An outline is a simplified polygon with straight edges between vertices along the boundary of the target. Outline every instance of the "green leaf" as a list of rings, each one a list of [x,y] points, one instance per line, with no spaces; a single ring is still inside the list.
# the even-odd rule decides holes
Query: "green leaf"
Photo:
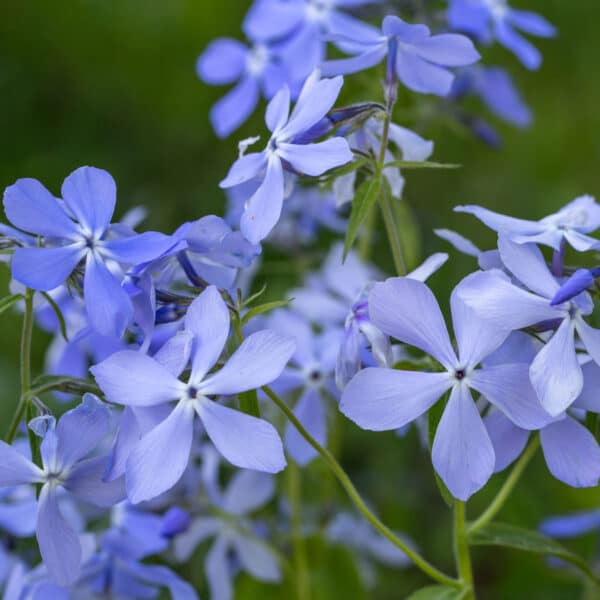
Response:
[[[366,217],[378,198],[381,190],[381,178],[375,177],[363,182],[358,188],[352,204],[352,211],[348,225],[344,247],[344,259],[345,259],[353,244],[358,234],[360,228]]]
[[[428,411],[428,437],[430,451],[431,450],[436,432],[447,402],[446,401],[447,396],[446,395],[443,401],[439,401]],[[433,470],[434,476],[437,486],[444,501],[449,508],[453,508],[454,504],[454,498],[444,483],[435,470]]]
[[[463,597],[464,593],[463,591],[454,587],[442,585],[432,585],[418,590],[409,596],[407,600],[458,600]]]
[[[444,163],[425,161],[410,161],[396,160],[385,164],[383,168],[394,167],[405,169],[456,169],[463,167],[460,164]]]
[[[482,545],[501,546],[539,554],[554,556],[575,566],[598,585],[600,580],[583,558],[570,551],[561,544],[535,531],[500,523],[490,523],[469,535],[469,542],[474,545]]]
[[[284,300],[276,301],[266,303],[252,308],[243,316],[242,321],[242,325],[246,324],[253,318],[258,315],[280,308],[286,307],[290,303],[291,299]]]
[[[267,288],[267,283],[265,282],[262,287],[258,291],[247,298],[242,304],[243,307],[247,306],[251,304],[261,296],[263,295]],[[241,294],[241,289],[237,291]]]
[[[7,310],[17,302],[25,297],[21,294],[13,294],[15,295],[8,296],[0,300],[0,315]]]
[[[41,292],[41,293],[52,308],[58,320],[61,333],[64,340],[68,342],[68,338],[67,334],[66,325],[63,313],[58,305],[50,295],[46,292]]]
[[[326,179],[333,179],[346,174],[351,173],[373,162],[373,160],[369,158],[362,156],[357,156],[354,160],[331,171],[326,174]]]

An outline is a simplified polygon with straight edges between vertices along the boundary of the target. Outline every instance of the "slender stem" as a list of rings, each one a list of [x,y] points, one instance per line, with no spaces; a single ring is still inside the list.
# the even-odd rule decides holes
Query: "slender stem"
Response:
[[[460,581],[447,575],[432,565],[401,539],[372,513],[356,489],[349,477],[335,458],[328,450],[320,445],[308,432],[283,401],[268,387],[264,385],[263,390],[271,400],[275,403],[304,438],[321,456],[335,475],[356,507],[375,529],[406,554],[414,563],[420,569],[432,579],[442,584],[457,587],[461,587]]]
[[[526,467],[536,452],[540,444],[539,437],[536,435],[532,440],[515,465],[511,473],[508,477],[497,495],[485,511],[473,522],[468,527],[468,533],[470,535],[482,528],[496,516],[503,506],[523,473]]]
[[[386,182],[382,182],[379,200],[379,205],[386,230],[388,239],[392,253],[395,267],[398,275],[405,275],[407,272],[403,250],[397,225],[396,224]],[[376,167],[376,177],[382,178],[389,137],[389,131],[393,104],[389,103],[384,122],[381,140],[381,146]]]
[[[305,541],[302,532],[302,517],[301,486],[300,475],[298,467],[295,463],[290,463],[287,468],[288,480],[288,487],[292,513],[292,540],[294,551],[294,573],[298,600],[310,600],[311,596],[308,563]]]
[[[454,548],[457,570],[463,587],[464,593],[461,597],[465,600],[474,600],[475,597],[473,585],[473,578],[466,524],[465,518],[466,506],[464,502],[459,500],[455,500],[454,509]]]
[[[7,443],[11,444],[16,435],[18,428],[23,417],[30,416],[31,398],[30,392],[31,386],[31,354],[33,323],[33,307],[34,291],[26,287],[24,296],[25,308],[24,312],[22,330],[20,350],[20,399],[7,434],[6,439]],[[32,431],[28,430],[28,434],[32,459],[35,460],[37,453],[35,435]]]

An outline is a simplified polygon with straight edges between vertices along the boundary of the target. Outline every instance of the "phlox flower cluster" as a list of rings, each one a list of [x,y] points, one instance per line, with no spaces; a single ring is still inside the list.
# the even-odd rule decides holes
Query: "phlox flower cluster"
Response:
[[[540,67],[541,55],[519,32],[550,38],[556,31],[542,16],[510,8],[503,0],[450,0],[446,10],[416,24],[391,3],[374,0],[255,0],[241,25],[248,44],[227,37],[212,41],[197,60],[197,75],[207,84],[233,86],[211,111],[210,122],[220,138],[240,128],[264,96],[266,135],[243,139],[219,185],[229,196],[226,216],[204,215],[169,232],[139,231],[143,210],[115,218],[117,184],[104,169],[84,165],[66,176],[58,196],[35,179],[20,179],[5,190],[0,246],[11,273],[10,293],[0,306],[22,316],[21,389],[12,425],[0,446],[0,580],[6,599],[153,598],[164,592],[179,600],[199,598],[187,566],[202,564],[207,597],[232,600],[238,574],[276,585],[288,576],[291,557],[312,535],[347,550],[367,588],[376,585],[378,568],[420,568],[435,580],[473,599],[472,581],[446,576],[421,558],[415,542],[383,525],[333,456],[341,429],[359,427],[373,432],[395,430],[397,447],[411,424],[418,426],[442,492],[458,510],[496,474],[524,461],[539,444],[550,475],[574,489],[598,485],[600,456],[596,427],[600,404],[600,340],[595,303],[600,267],[588,266],[599,248],[600,207],[591,196],[581,196],[550,216],[534,221],[502,215],[480,206],[456,206],[455,211],[473,216],[495,233],[496,245],[485,253],[456,231],[437,230],[438,236],[477,261],[477,269],[455,285],[449,299],[439,303],[430,286],[454,257],[442,250],[405,266],[398,215],[410,169],[449,166],[431,161],[435,142],[392,119],[400,85],[445,118],[450,115],[486,141],[497,145],[495,130],[460,104],[466,96],[477,95],[493,114],[521,128],[529,124],[532,114],[502,67],[477,64],[486,46],[497,40],[531,70]],[[333,511],[295,496],[299,480],[321,458],[331,467],[359,512],[332,498]],[[276,298],[259,285],[269,272],[272,248],[291,266],[308,246],[303,270],[287,293]],[[599,526],[597,512],[573,518],[545,522],[546,533],[560,537]],[[31,378],[31,333],[34,323],[52,336],[41,376]],[[343,79],[360,71],[382,88],[378,97],[352,97]],[[371,248],[387,233],[396,271],[390,273]]]

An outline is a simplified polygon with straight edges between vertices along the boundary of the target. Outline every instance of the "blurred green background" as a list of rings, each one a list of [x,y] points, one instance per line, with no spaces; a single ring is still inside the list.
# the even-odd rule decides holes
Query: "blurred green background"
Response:
[[[3,3],[0,15],[0,186],[5,187],[20,177],[37,177],[58,195],[63,177],[84,163],[111,171],[119,186],[118,214],[139,203],[150,207],[147,228],[170,231],[183,221],[222,210],[223,196],[217,186],[236,154],[236,140],[263,130],[261,111],[230,140],[218,141],[209,126],[208,109],[224,90],[206,86],[194,77],[195,58],[212,38],[220,35],[239,36],[240,22],[250,2],[239,0],[120,0],[64,0],[58,3],[29,0]],[[582,193],[596,194],[600,187],[600,80],[598,76],[600,4],[591,0],[514,1],[513,5],[541,12],[560,29],[558,39],[536,42],[545,55],[542,69],[534,74],[526,71],[508,52],[499,47],[484,51],[486,63],[506,65],[534,111],[535,122],[525,133],[500,124],[505,148],[496,152],[435,122],[422,132],[436,141],[435,160],[463,164],[462,170],[409,172],[405,199],[417,221],[421,256],[450,248],[430,233],[435,226],[456,229],[487,249],[494,243],[494,236],[469,216],[452,214],[454,204],[476,203],[520,217],[541,218]],[[358,485],[388,524],[412,537],[429,558],[451,571],[449,514],[436,490],[427,455],[421,451],[414,431],[401,441],[392,434],[365,433],[340,419],[340,455]],[[560,599],[581,597],[582,586],[575,577],[549,569],[540,557],[481,547],[475,551],[474,564],[481,599]],[[310,555],[314,599],[401,598],[427,581],[415,570],[383,570],[375,591],[361,592],[344,551],[329,551],[313,540]],[[599,490],[575,491],[551,479],[539,455],[501,515],[501,520],[535,528],[543,517],[599,505]],[[2,393],[1,420],[4,424],[16,404],[19,321],[4,313],[1,324],[0,383]],[[441,299],[475,264],[454,253],[449,264],[431,282]],[[303,485],[305,495],[320,503],[323,489],[336,488],[326,470],[316,463],[306,474]],[[238,587],[236,598],[292,598],[289,587],[257,586],[245,578]],[[343,101],[377,99],[363,84],[376,78],[358,77],[345,87]],[[469,503],[473,515],[483,508],[498,488],[504,476],[498,476]],[[593,557],[597,541],[593,535],[571,544],[589,558]],[[380,266],[392,269],[384,243],[378,244],[374,257]],[[46,338],[38,334],[35,355],[37,373],[41,369]],[[272,284],[278,290],[296,283],[291,276]],[[201,564],[191,566],[201,582]],[[1,274],[3,288],[8,281],[4,267]]]

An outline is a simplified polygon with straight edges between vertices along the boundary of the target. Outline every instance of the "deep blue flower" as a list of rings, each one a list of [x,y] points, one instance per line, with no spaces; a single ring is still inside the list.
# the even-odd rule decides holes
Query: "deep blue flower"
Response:
[[[474,64],[480,57],[470,40],[464,36],[455,34],[446,34],[432,35],[428,27],[424,25],[412,25],[395,16],[388,16],[384,18],[381,31],[360,37],[352,38],[353,31],[346,34],[354,46],[347,51],[357,55],[352,58],[328,61],[322,67],[323,75],[330,75],[354,73],[375,66],[388,56],[388,71],[398,78],[404,85],[415,92],[428,93],[445,96],[450,92],[455,75],[447,68]]]
[[[9,221],[20,229],[44,238],[44,247],[16,248],[12,262],[13,279],[35,290],[49,291],[64,283],[80,262],[86,263],[83,284],[84,295],[90,325],[102,335],[121,336],[132,318],[133,308],[128,295],[120,284],[120,278],[109,269],[109,264],[133,265],[153,259],[167,250],[172,244],[170,237],[154,232],[113,239],[107,236],[116,201],[116,184],[108,172],[91,167],[81,167],[66,178],[62,187],[62,200],[55,198],[41,183],[33,179],[22,179],[6,189],[4,196],[4,208]]]

